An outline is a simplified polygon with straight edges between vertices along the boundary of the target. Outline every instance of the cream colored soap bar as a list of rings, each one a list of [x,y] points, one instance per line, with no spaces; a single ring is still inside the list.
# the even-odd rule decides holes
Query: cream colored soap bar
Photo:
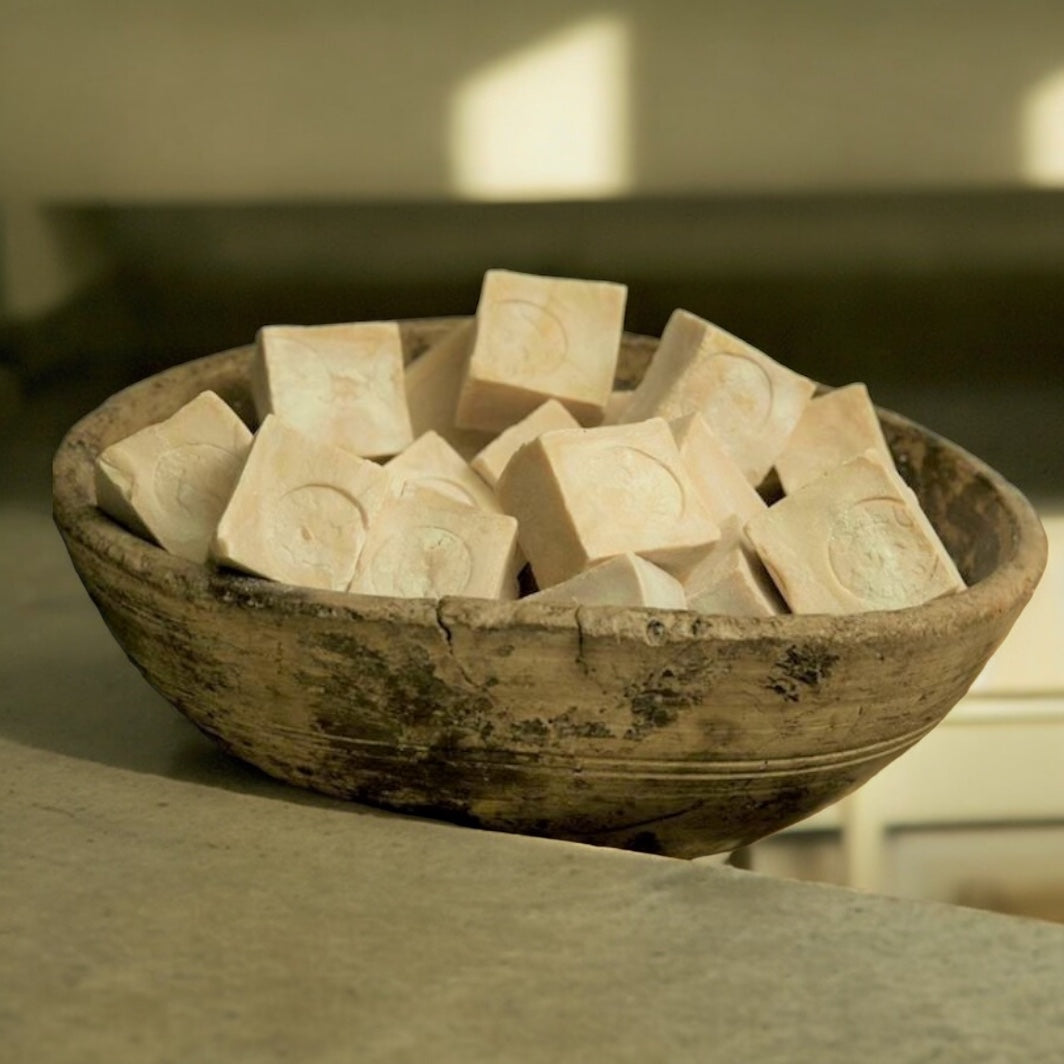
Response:
[[[882,457],[870,451],[817,478],[748,523],[745,531],[793,612],[842,614],[879,609],[895,609],[917,605],[946,593],[962,590],[965,584],[910,488]]]
[[[430,490],[463,504],[496,513],[502,512],[493,491],[473,470],[468,462],[436,432],[430,431],[423,434],[400,454],[384,465],[384,469],[400,484],[402,495],[418,489]]]
[[[599,563],[567,580],[526,597],[525,601],[581,605],[608,605],[624,607],[647,607],[671,609],[686,609],[686,598],[683,586],[676,579],[659,567],[634,554],[626,553]]]
[[[256,434],[245,466],[220,523],[210,552],[217,561],[260,576],[292,584],[322,589],[345,590],[350,582],[370,524],[380,509],[399,490],[380,466],[349,451],[312,439],[269,414]]]
[[[405,371],[405,387],[413,431],[417,437],[430,430],[438,433],[466,459],[470,459],[491,441],[493,434],[471,429],[460,429],[454,424],[458,399],[472,347],[475,323],[471,320],[454,326],[430,348],[407,365]]]
[[[473,470],[494,490],[506,465],[515,452],[522,446],[548,431],[563,429],[580,428],[579,424],[562,404],[552,399],[544,403],[523,419],[503,432],[475,456],[470,463]]]
[[[737,616],[772,616],[787,612],[787,608],[760,559],[748,545],[739,519],[733,516],[723,524],[721,540],[685,580],[684,587],[688,608],[706,614],[723,614]]]
[[[129,529],[150,539],[172,553],[196,562],[205,562],[213,533],[236,483],[251,444],[252,433],[228,405],[213,392],[203,392],[164,422],[149,426],[107,448],[98,458],[94,470],[98,506]]]
[[[634,395],[634,391],[616,389],[610,392],[601,422],[606,425],[621,423]]]
[[[581,424],[599,424],[612,387],[619,351],[627,289],[623,285],[607,282],[542,277],[501,270],[489,270],[485,274],[477,310],[474,345],[457,406],[456,423],[461,427],[498,432],[519,421],[551,397],[561,401]]]
[[[719,533],[686,470],[667,423],[657,418],[639,424],[547,432],[517,451],[505,469],[496,491],[504,509],[518,518],[522,548],[542,589],[556,584],[605,559],[628,552],[640,554],[680,577],[718,539]]]
[[[764,511],[766,504],[722,446],[720,442],[700,414],[694,413],[669,422],[670,427],[684,462],[712,517],[720,526],[730,517],[736,516],[744,523]]]
[[[449,595],[512,600],[517,597],[516,569],[517,523],[511,516],[490,513],[421,492],[392,502],[371,525],[367,541],[349,589],[353,592],[389,596],[438,598]]]
[[[656,415],[672,420],[694,412],[700,413],[751,484],[760,484],[780,453],[815,389],[815,383],[775,362],[757,349],[716,326],[682,309],[672,313],[659,345],[622,419],[633,423]]]
[[[260,420],[272,412],[293,427],[318,440],[367,457],[387,457],[401,452],[414,438],[407,403],[399,325],[395,322],[367,322],[316,326],[270,326],[259,329],[252,371],[252,393]]]
[[[886,464],[893,461],[865,384],[855,383],[826,393],[813,399],[805,409],[783,451],[777,456],[775,464],[781,485],[787,494],[792,494],[805,484],[841,464],[870,450],[879,454]]]

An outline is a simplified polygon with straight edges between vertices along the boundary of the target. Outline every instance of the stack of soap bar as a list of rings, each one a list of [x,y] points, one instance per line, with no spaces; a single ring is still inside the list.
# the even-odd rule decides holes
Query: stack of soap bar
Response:
[[[612,388],[619,351],[627,289],[622,284],[544,277],[491,269],[485,275],[477,311],[472,351],[457,404],[456,421],[458,427],[498,432],[519,421],[551,397],[561,401],[581,424],[599,424]]]
[[[840,614],[915,606],[941,595],[964,589],[964,582],[912,492],[892,467],[876,452],[868,452],[811,481],[748,523],[745,531],[793,612]]]
[[[671,609],[682,609],[686,607],[686,598],[683,586],[672,576],[657,566],[634,554],[625,553],[597,564],[565,581],[526,597],[526,601],[532,601],[568,605],[608,605],[624,607],[647,607]]]
[[[541,589],[565,580],[599,562],[622,553],[637,553],[680,577],[717,541],[719,533],[687,471],[665,420],[653,419],[639,424],[547,432],[518,450],[507,465],[496,491],[504,509],[518,518],[521,546]]]
[[[393,481],[379,465],[343,449],[314,440],[270,414],[256,433],[246,464],[217,529],[210,554],[219,562],[273,580],[320,589],[345,590],[351,581],[370,526],[385,503],[398,491]]]
[[[223,400],[210,391],[200,394],[165,421],[147,427],[108,447],[98,458],[95,467],[95,487],[99,507],[134,532],[157,543],[170,552],[196,562],[205,562],[217,522],[226,506],[245,461],[253,434]]]
[[[454,503],[433,493],[414,493],[391,503],[371,525],[349,591],[388,596],[437,598],[452,595],[513,600],[517,595],[516,569],[517,523],[512,517]]]
[[[488,270],[474,318],[435,331],[438,340],[404,369],[400,326],[395,321],[260,329],[249,383],[263,425],[254,439],[221,400],[207,393],[168,420],[107,449],[95,467],[99,504],[122,523],[179,554],[202,561],[208,553],[221,563],[291,584],[382,595],[516,597],[518,566],[538,601],[671,608],[766,617],[787,611],[843,613],[914,605],[964,587],[960,574],[894,464],[865,385],[853,384],[813,398],[815,384],[715,325],[683,309],[674,311],[639,386],[631,391],[614,390],[626,296],[624,285]]]
[[[579,424],[562,404],[553,399],[547,401],[523,419],[500,434],[474,457],[470,463],[473,469],[492,489],[496,488],[503,471],[514,453],[522,446],[548,431],[563,429],[580,428]]]
[[[813,399],[804,410],[784,449],[776,458],[775,465],[781,485],[787,494],[792,494],[809,481],[872,449],[888,464],[892,459],[874,408],[864,384],[856,383],[829,392]]]
[[[761,482],[782,450],[816,387],[813,382],[775,362],[757,349],[716,326],[682,309],[672,313],[659,345],[622,419],[626,422],[637,422],[651,417],[678,418],[691,413],[701,413],[725,449],[753,485]]]
[[[413,440],[404,380],[401,338],[397,322],[370,322],[314,326],[270,326],[259,329],[251,381],[256,410],[261,420],[272,413],[309,436],[369,458],[396,455]]]
[[[454,448],[433,430],[423,434],[400,454],[385,464],[384,469],[401,485],[403,495],[412,490],[429,490],[466,505],[497,513],[502,511],[492,490]]]

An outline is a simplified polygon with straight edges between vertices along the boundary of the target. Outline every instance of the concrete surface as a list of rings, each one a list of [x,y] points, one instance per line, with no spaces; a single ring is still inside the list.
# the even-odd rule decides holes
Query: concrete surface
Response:
[[[1064,1060],[1064,927],[795,883],[703,864],[474,831],[345,805],[287,788],[224,756],[148,688],[114,645],[67,562],[40,489],[40,454],[24,441],[0,454],[3,466],[33,485],[0,501],[0,1058],[26,1064],[229,1061],[348,1062],[608,1061],[1031,1062]]]

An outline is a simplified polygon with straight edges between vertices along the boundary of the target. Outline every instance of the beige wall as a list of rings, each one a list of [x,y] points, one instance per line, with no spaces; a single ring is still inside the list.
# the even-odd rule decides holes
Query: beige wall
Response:
[[[620,0],[610,3],[445,0],[305,0],[1,0],[0,5],[0,198],[8,209],[24,212],[39,203],[218,201],[449,197],[454,194],[453,111],[457,93],[470,78],[593,17],[612,17],[626,35],[623,96],[627,190],[639,194],[766,190],[957,187],[1022,183],[1025,179],[1024,109],[1033,89],[1064,66],[1064,4],[1056,0],[901,0],[854,3],[850,0]],[[25,220],[5,223],[5,301],[25,307],[46,303],[67,269],[61,239],[27,251]],[[17,276],[31,269],[42,271],[40,285]]]

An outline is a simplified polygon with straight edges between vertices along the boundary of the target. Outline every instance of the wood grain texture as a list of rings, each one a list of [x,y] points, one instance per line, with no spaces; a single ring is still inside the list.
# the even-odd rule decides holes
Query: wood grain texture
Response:
[[[206,387],[217,391],[253,426],[248,376],[252,349],[240,348],[176,367],[120,392],[73,427],[57,451],[54,466],[54,515],[72,561],[118,643],[153,686],[221,746],[278,778],[325,793],[482,827],[692,856],[732,849],[783,828],[853,790],[930,731],[964,694],[1029,598],[1045,565],[1046,544],[1037,516],[1019,492],[976,458],[896,414],[878,412],[894,457],[970,585],[965,592],[912,609],[847,616],[709,617],[685,611],[491,602],[470,599],[404,600],[299,589],[190,563],[137,539],[95,509],[92,460],[109,443],[172,413]],[[457,320],[403,322],[405,356],[414,359]],[[625,337],[619,380],[636,381],[654,346],[650,338]]]

